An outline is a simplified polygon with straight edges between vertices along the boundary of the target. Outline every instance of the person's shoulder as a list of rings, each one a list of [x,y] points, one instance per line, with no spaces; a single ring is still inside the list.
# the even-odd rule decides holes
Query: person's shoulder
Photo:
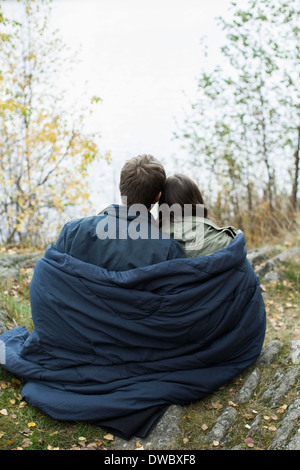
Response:
[[[168,255],[168,259],[186,258],[186,254],[185,251],[180,242],[175,239],[172,238],[169,240],[170,244]]]
[[[62,231],[70,235],[73,234],[73,235],[80,230],[81,231],[90,231],[91,228],[96,226],[101,218],[101,215],[95,215],[91,216],[85,217],[80,218],[72,219],[65,224]]]

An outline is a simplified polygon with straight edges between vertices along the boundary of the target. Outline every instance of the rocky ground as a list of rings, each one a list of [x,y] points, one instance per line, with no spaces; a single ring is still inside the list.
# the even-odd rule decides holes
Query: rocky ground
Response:
[[[145,439],[132,438],[129,442],[116,437],[112,443],[112,448],[122,450],[175,449],[194,448],[187,445],[191,441],[190,434],[198,434],[201,441],[200,449],[218,449],[243,450],[257,447],[257,442],[262,442],[262,436],[266,430],[267,436],[263,445],[263,450],[300,450],[300,399],[299,386],[300,364],[300,340],[298,335],[294,338],[273,339],[266,343],[261,355],[254,366],[247,371],[240,380],[231,399],[224,406],[224,402],[214,410],[214,419],[208,426],[204,423],[198,431],[195,425],[191,432],[184,427],[191,411],[190,407],[171,406],[149,436]],[[268,301],[270,300],[268,287],[269,283],[281,281],[283,265],[289,260],[300,259],[300,248],[294,246],[283,250],[275,247],[250,251],[247,256],[261,280],[262,288]],[[0,256],[0,280],[16,277],[22,269],[32,266],[41,253],[14,254]],[[0,304],[0,335],[10,322]],[[217,391],[213,401],[220,403]],[[237,423],[243,418],[245,423],[238,427]],[[297,310],[296,320],[299,326],[299,310]]]
[[[264,393],[259,397],[258,401],[268,404],[270,414],[262,416],[257,410],[252,410],[252,415],[244,429],[244,433],[238,436],[239,443],[232,445],[232,441],[237,442],[237,436],[231,434],[231,428],[239,413],[239,407],[252,399],[260,385],[262,369],[268,367],[276,361],[276,357],[283,346],[282,342],[274,340],[267,344],[263,351],[254,368],[247,376],[233,400],[219,413],[213,425],[202,438],[207,444],[206,449],[219,448],[229,450],[244,450],[255,446],[255,438],[261,431],[261,426],[272,427],[268,422],[277,422],[273,427],[273,435],[265,450],[300,450],[300,429],[299,425],[300,415],[300,397],[299,392],[289,405],[280,405],[286,401],[286,397],[290,390],[296,386],[300,371],[299,363],[300,359],[300,340],[295,340],[291,342],[289,354],[285,359],[285,367],[279,366],[273,374],[272,381]],[[177,436],[182,434],[180,423],[186,411],[180,406],[172,405],[147,439],[138,439],[139,446],[145,449],[155,449],[176,448]],[[133,450],[137,448],[137,438],[126,441],[116,437],[114,444],[119,450]]]

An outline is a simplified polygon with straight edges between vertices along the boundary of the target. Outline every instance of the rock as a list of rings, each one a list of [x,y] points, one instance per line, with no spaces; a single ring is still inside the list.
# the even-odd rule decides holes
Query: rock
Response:
[[[285,373],[281,373],[277,370],[273,377],[276,379],[275,383],[271,384],[268,388],[259,399],[260,402],[269,402],[271,406],[277,406],[284,395],[288,393],[288,392],[294,385],[300,373],[300,366],[289,367]]]
[[[291,342],[291,350],[289,359],[290,359],[293,364],[299,364],[300,362],[300,339],[293,339]]]
[[[292,403],[289,407],[277,430],[277,431],[268,449],[269,450],[281,450],[288,449],[290,445],[292,447],[299,446],[299,428],[296,433],[289,443],[287,442],[290,435],[293,431],[295,426],[300,417],[300,397],[297,397]]]
[[[260,432],[260,425],[262,418],[260,415],[257,415],[254,419],[252,423],[251,424],[250,428],[246,435],[248,437],[252,437]]]
[[[265,261],[278,254],[279,254],[279,249],[275,247],[267,247],[263,248],[255,249],[248,251],[247,256],[248,259],[252,265],[252,266],[256,266],[263,263]]]
[[[283,346],[282,342],[278,340],[274,340],[269,343],[266,346],[262,351],[256,363],[258,365],[270,365],[279,351]]]
[[[273,269],[273,270],[267,273],[264,277],[264,281],[277,281],[275,282],[282,280],[282,275],[279,269]]]
[[[256,368],[248,377],[244,383],[240,390],[233,400],[234,403],[239,404],[244,403],[250,400],[251,397],[259,382],[260,377],[259,370]]]
[[[278,280],[277,277],[280,276],[278,269],[281,266],[288,260],[292,260],[296,257],[300,255],[300,247],[293,247],[280,253],[255,268],[256,273],[260,278],[264,277],[264,279],[269,280]],[[272,274],[269,274],[269,278],[266,279],[266,274],[272,272]]]
[[[1,306],[1,302],[0,304],[0,335],[6,331],[7,329],[6,325],[7,317],[6,313],[2,310]]]
[[[298,429],[293,437],[285,448],[285,450],[300,450],[300,428],[298,428]]]
[[[11,255],[6,255],[0,258],[0,280],[3,279],[12,278],[18,276],[19,272],[20,272],[20,268],[30,266],[38,260],[42,255],[39,251],[38,253],[17,254]]]
[[[127,441],[117,436],[114,442],[114,447],[120,450],[138,450],[136,443],[137,442],[141,445],[143,449],[162,449],[171,444],[175,437],[180,431],[179,422],[184,412],[183,408],[177,405],[171,405],[156,425],[148,437],[143,439],[134,437]]]
[[[238,412],[234,407],[228,406],[217,419],[215,424],[213,428],[206,435],[204,440],[212,442],[215,441],[222,441],[225,437],[229,428],[230,428],[233,422],[237,416]]]

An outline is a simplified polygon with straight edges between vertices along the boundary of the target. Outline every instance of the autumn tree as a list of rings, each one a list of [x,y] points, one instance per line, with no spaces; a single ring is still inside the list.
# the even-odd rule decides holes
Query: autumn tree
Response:
[[[60,215],[72,206],[83,207],[89,196],[87,178],[89,165],[99,157],[109,158],[109,154],[100,155],[99,144],[100,136],[96,134],[90,135],[85,130],[85,113],[77,107],[75,102],[69,110],[64,98],[62,84],[62,75],[66,70],[66,49],[57,32],[50,29],[51,0],[20,0],[18,7],[18,18],[10,16],[5,4],[0,9],[0,222],[0,238],[5,242],[16,242],[26,240],[32,242],[39,241],[41,234],[51,231],[54,221],[60,222]],[[85,106],[84,111],[90,112],[100,99],[93,96]]]

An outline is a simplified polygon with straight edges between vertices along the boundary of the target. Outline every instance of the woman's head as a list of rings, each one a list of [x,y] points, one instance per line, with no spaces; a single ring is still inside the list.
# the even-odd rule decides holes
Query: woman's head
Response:
[[[159,205],[166,204],[171,207],[174,204],[181,206],[183,212],[185,205],[190,205],[192,208],[192,215],[197,215],[196,209],[198,205],[204,207],[204,212],[204,217],[207,217],[207,210],[204,206],[204,202],[200,191],[198,187],[193,180],[186,176],[181,174],[177,174],[167,178],[159,201]]]

